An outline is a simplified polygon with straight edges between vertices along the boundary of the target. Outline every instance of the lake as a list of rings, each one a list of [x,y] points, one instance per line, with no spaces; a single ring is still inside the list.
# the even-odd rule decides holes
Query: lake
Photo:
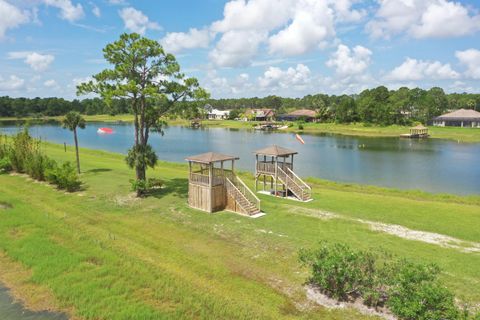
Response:
[[[348,182],[404,189],[420,189],[429,192],[463,194],[480,194],[480,144],[466,144],[448,140],[432,139],[417,140],[413,139],[359,137],[336,135],[302,135],[306,145],[300,144],[292,133],[272,132],[218,128],[193,129],[188,127],[172,126],[165,129],[165,135],[153,134],[150,142],[161,160],[183,162],[187,156],[212,151],[241,156],[237,168],[253,172],[255,156],[252,151],[274,144],[298,151],[294,164],[295,170],[299,175],[319,178],[342,182]],[[102,123],[88,123],[87,128],[79,131],[79,142],[81,147],[125,153],[133,143],[133,124],[127,123],[106,124]],[[52,142],[73,144],[73,136],[70,131],[62,129],[60,125],[52,122],[32,125],[30,129],[32,135]],[[15,133],[20,129],[14,122],[0,124],[0,133]],[[97,129],[104,126],[112,127],[115,132],[110,135],[97,134]]]
[[[0,284],[0,319],[5,320],[66,320],[69,318],[65,315],[60,313],[56,313],[45,311],[36,312],[25,309],[20,303],[15,302],[12,298],[8,289],[4,287]]]

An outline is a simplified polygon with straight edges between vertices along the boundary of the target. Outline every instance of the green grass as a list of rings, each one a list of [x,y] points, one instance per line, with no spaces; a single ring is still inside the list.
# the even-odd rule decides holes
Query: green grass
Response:
[[[0,175],[0,202],[9,202],[13,208],[0,210],[0,249],[10,259],[31,270],[30,283],[51,291],[56,300],[55,307],[68,310],[76,317],[87,319],[158,319],[162,318],[243,319],[366,319],[351,309],[330,311],[308,303],[303,286],[307,271],[300,268],[296,257],[300,248],[312,248],[321,240],[344,242],[355,248],[378,248],[420,262],[435,262],[443,269],[442,280],[465,302],[480,303],[480,254],[463,252],[417,241],[411,241],[371,230],[366,225],[353,220],[358,218],[401,225],[412,229],[439,233],[467,241],[480,242],[480,197],[466,197],[428,194],[354,185],[340,184],[314,179],[308,179],[313,186],[315,201],[302,203],[260,195],[266,216],[258,219],[251,219],[227,212],[209,214],[189,208],[187,204],[187,165],[161,162],[155,170],[149,170],[149,175],[165,179],[165,188],[147,199],[137,200],[131,197],[129,180],[134,173],[125,165],[122,155],[112,153],[82,149],[81,157],[85,190],[71,194],[58,191],[47,185],[33,182],[22,176]],[[75,159],[72,147],[65,153],[61,145],[45,144],[47,155],[61,161]],[[318,210],[333,212],[343,218],[323,219],[314,216]],[[254,183],[250,174],[241,173],[248,185]]]

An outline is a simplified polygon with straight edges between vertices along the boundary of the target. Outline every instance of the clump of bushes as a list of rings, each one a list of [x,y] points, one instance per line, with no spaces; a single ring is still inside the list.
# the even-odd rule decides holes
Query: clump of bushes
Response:
[[[27,127],[9,139],[5,136],[0,136],[0,173],[4,173],[12,171],[20,173],[25,173],[34,179],[40,181],[47,181],[55,185],[60,189],[66,189],[69,193],[80,189],[81,183],[75,169],[69,161],[60,166],[56,162],[45,155],[42,151],[40,145],[40,141],[34,139],[30,136]]]
[[[322,242],[319,248],[312,250],[301,250],[299,256],[301,263],[311,269],[311,274],[308,280],[309,284],[314,286],[330,297],[342,301],[352,301],[361,299],[365,305],[376,308],[386,307],[400,319],[448,320],[453,319],[478,319],[467,311],[456,305],[453,293],[441,284],[438,278],[440,270],[436,265],[415,263],[394,257],[385,253],[380,254],[369,251],[355,250],[344,244]]]
[[[149,178],[146,180],[130,180],[131,186],[132,191],[134,191],[138,193],[140,190],[140,194],[145,195],[147,195],[156,189],[160,189],[163,185],[163,181],[161,179],[155,178]]]

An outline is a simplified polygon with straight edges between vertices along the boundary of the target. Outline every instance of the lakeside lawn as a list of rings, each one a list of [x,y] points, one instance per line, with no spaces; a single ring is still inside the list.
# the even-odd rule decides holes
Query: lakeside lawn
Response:
[[[367,125],[362,123],[348,124],[324,123],[307,123],[303,124],[304,129],[299,131],[298,123],[294,123],[291,127],[285,130],[280,130],[277,132],[292,132],[318,134],[328,133],[355,136],[384,137],[396,137],[409,132],[409,127],[396,125],[386,126]],[[442,127],[429,126],[429,132],[432,138],[455,140],[459,142],[474,143],[480,142],[480,129],[476,128]],[[251,122],[228,120],[203,120],[202,125],[208,127],[219,127],[237,129],[252,129],[261,122],[249,121]],[[87,122],[133,122],[133,116],[128,114],[114,116],[108,115],[85,115],[84,117]],[[190,125],[190,121],[181,119],[168,120],[169,125]],[[59,121],[64,118],[60,116],[56,117],[44,117],[36,120],[55,120]],[[31,118],[0,118],[0,121],[13,120],[28,120]]]
[[[313,187],[314,202],[303,203],[260,195],[266,216],[254,220],[229,212],[210,214],[188,208],[187,203],[187,165],[161,162],[155,170],[149,170],[149,176],[163,179],[166,187],[147,199],[135,199],[129,190],[133,171],[127,168],[122,155],[100,151],[80,149],[85,190],[70,194],[19,175],[0,175],[0,246],[0,280],[13,288],[16,296],[25,299],[31,308],[49,307],[66,311],[78,319],[153,319],[165,318],[238,319],[368,319],[353,310],[328,310],[307,301],[303,285],[308,273],[298,264],[298,249],[314,248],[320,240],[348,243],[352,248],[384,250],[420,262],[434,262],[443,269],[441,278],[463,302],[480,304],[480,253],[404,239],[373,229],[358,219],[397,225],[416,230],[437,233],[464,241],[465,248],[480,241],[480,196],[431,195],[414,191],[403,191],[356,185],[341,184],[315,179],[306,179]],[[45,143],[45,152],[57,161],[74,160],[74,150],[70,146],[65,154],[61,145]],[[253,176],[243,172],[240,176],[252,187]]]

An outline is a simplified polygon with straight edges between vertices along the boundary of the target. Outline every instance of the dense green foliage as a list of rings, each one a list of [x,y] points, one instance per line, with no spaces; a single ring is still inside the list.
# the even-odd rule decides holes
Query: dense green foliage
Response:
[[[48,157],[41,149],[41,141],[34,139],[30,136],[27,128],[26,128],[10,138],[0,135],[0,173],[5,173],[11,171],[28,174],[32,178],[39,181],[46,181],[57,186],[60,189],[65,189],[70,192],[76,191],[80,189],[81,183],[75,169],[70,162],[66,162],[59,166],[57,162]]]
[[[300,261],[305,265],[311,268],[309,283],[317,287],[330,297],[343,301],[347,301],[362,298],[365,304],[376,308],[385,306],[400,319],[411,320],[417,319],[430,320],[469,319],[469,313],[456,305],[454,294],[440,283],[438,278],[440,270],[436,265],[414,263],[405,259],[398,259],[384,253],[380,254],[364,250],[355,250],[344,244],[323,242],[317,250],[300,250]]]
[[[249,108],[273,108],[279,113],[284,113],[297,109],[311,109],[317,111],[321,120],[342,123],[361,122],[381,124],[409,124],[414,121],[427,122],[432,118],[448,110],[460,109],[460,108],[480,110],[480,94],[455,93],[445,94],[441,88],[433,88],[426,90],[417,88],[411,89],[404,87],[394,90],[388,90],[382,86],[377,88],[365,90],[357,95],[330,95],[322,94],[308,95],[301,98],[286,98],[274,96],[246,98],[216,99],[210,99],[205,102],[215,108],[223,110],[228,109],[235,110],[231,115],[231,119],[235,119],[245,110]],[[52,116],[63,115],[72,110],[85,114],[118,114],[130,112],[128,101],[124,99],[114,99],[108,107],[100,98],[68,101],[56,98],[36,99],[0,97],[0,117],[19,117],[41,115]],[[184,118],[191,119],[202,117],[202,104],[194,102],[179,103],[172,113]]]

